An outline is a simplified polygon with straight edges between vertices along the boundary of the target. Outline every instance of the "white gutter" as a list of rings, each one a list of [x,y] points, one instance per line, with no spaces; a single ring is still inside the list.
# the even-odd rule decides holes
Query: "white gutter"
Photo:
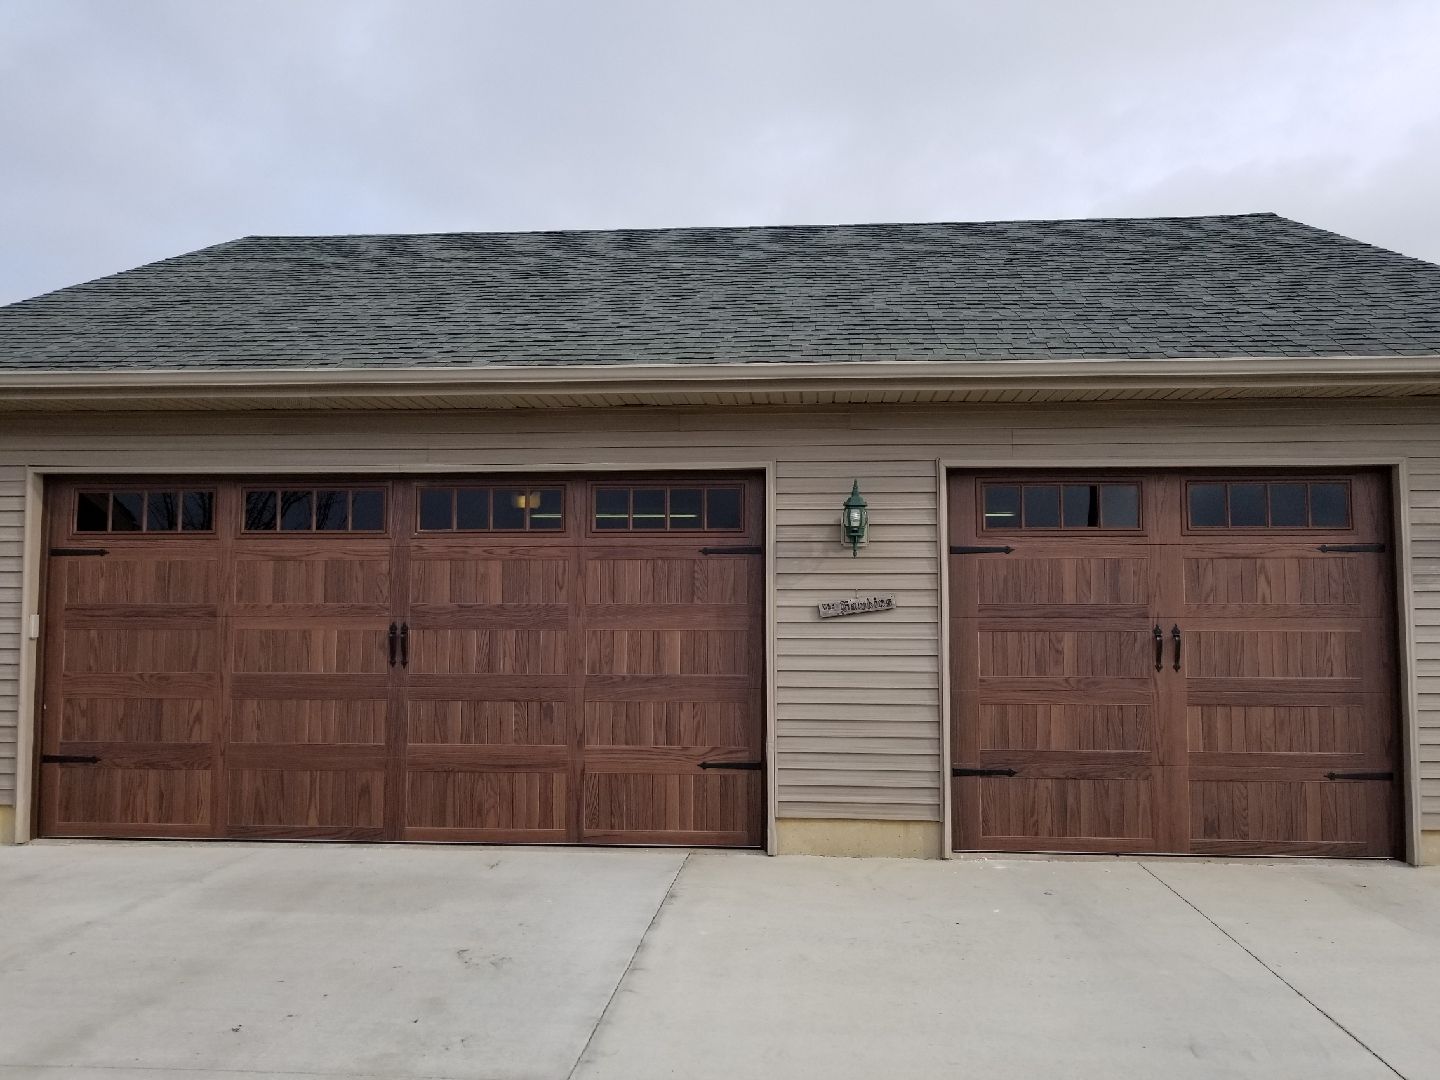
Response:
[[[1377,386],[1440,380],[1440,354],[1418,356],[1236,357],[1227,358],[916,361],[845,361],[646,364],[478,365],[467,367],[216,369],[129,369],[121,371],[0,371],[0,401],[158,397],[291,397],[305,394],[383,396],[456,393],[474,395],[563,394],[567,396],[844,389],[875,388],[935,389],[976,388],[1092,389],[1123,388]]]

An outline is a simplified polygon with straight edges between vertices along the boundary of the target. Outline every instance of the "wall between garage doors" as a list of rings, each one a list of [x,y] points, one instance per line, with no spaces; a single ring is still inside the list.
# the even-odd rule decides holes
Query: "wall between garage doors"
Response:
[[[260,413],[14,415],[0,418],[0,806],[15,805],[21,666],[28,654],[21,599],[26,470],[283,471],[770,467],[774,480],[776,810],[781,850],[938,852],[943,840],[939,494],[942,465],[1137,465],[1384,464],[1402,462],[1410,540],[1406,567],[1413,620],[1406,678],[1424,828],[1440,830],[1440,405],[1422,399],[1396,402],[1142,403],[750,409],[658,409],[477,412]],[[854,477],[871,505],[871,543],[857,561],[838,542],[837,517]],[[896,596],[896,611],[820,622],[814,606],[821,600],[880,591]]]

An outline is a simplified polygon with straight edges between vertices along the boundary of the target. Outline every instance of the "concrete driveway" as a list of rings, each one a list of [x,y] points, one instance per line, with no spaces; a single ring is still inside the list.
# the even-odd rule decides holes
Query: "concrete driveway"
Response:
[[[1386,864],[1090,859],[969,859],[938,863],[648,851],[89,842],[0,848],[0,1077],[154,1080],[167,1074],[209,1080],[247,1076],[579,1080],[850,1078],[1406,1078],[1440,1077],[1440,872]]]

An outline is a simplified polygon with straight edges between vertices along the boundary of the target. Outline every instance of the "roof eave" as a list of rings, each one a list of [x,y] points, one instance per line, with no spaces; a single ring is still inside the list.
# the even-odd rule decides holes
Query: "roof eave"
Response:
[[[131,368],[121,371],[0,371],[0,408],[41,404],[54,408],[71,402],[91,408],[107,401],[186,399],[261,401],[317,395],[326,399],[408,397],[507,398],[562,395],[568,400],[638,395],[648,402],[690,398],[697,394],[744,393],[753,401],[815,391],[856,392],[988,390],[1074,391],[1122,389],[1143,394],[1187,389],[1246,388],[1275,392],[1354,388],[1360,392],[1387,386],[1440,385],[1440,354],[1400,356],[1236,357],[1143,359],[1023,359],[948,361],[753,361],[727,363],[506,365],[370,368],[183,369]]]

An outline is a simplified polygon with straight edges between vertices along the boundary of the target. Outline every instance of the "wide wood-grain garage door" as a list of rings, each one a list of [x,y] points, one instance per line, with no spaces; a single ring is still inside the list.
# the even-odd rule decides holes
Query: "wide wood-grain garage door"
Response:
[[[1378,472],[1066,473],[1051,474],[954,474],[950,479],[953,842],[958,849],[1388,856],[1399,854],[1399,733],[1386,481]]]
[[[751,478],[709,476],[640,481],[536,478],[324,481],[275,478],[65,482],[50,489],[40,804],[42,831],[51,836],[144,836],[757,845],[763,841],[763,512],[760,486]]]

